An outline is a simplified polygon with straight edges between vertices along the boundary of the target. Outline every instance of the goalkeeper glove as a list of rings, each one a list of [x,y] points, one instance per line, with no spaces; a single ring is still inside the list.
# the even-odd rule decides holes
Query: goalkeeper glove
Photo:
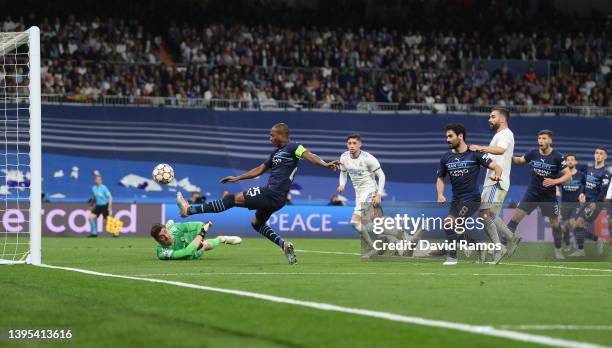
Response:
[[[202,238],[205,238],[206,234],[208,231],[212,226],[212,222],[211,221],[207,221],[209,222],[204,223],[199,234]]]

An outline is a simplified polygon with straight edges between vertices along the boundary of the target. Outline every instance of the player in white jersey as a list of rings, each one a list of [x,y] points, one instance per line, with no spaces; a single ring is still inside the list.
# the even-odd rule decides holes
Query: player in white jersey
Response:
[[[361,150],[362,143],[360,134],[355,133],[347,136],[347,146],[348,150],[341,155],[340,162],[340,170],[339,185],[337,189],[338,194],[344,191],[348,177],[350,177],[356,193],[355,206],[351,221],[351,225],[361,236],[367,246],[372,247],[372,241],[364,227],[362,219],[364,211],[368,205],[372,205],[376,207],[380,206],[384,190],[385,180],[385,175],[377,159],[369,153]],[[375,177],[379,178],[377,184]]]
[[[494,107],[490,113],[488,123],[490,128],[495,134],[488,146],[471,145],[469,150],[484,152],[490,154],[492,158],[502,169],[502,177],[500,181],[494,182],[490,178],[494,173],[489,169],[486,176],[481,197],[481,202],[480,215],[483,219],[486,231],[488,235],[494,243],[500,243],[499,234],[500,232],[507,241],[507,245],[508,249],[503,248],[495,253],[494,258],[494,263],[498,263],[506,253],[512,254],[521,238],[513,234],[503,221],[499,214],[510,186],[510,174],[515,142],[513,133],[509,128],[509,110],[499,107]]]

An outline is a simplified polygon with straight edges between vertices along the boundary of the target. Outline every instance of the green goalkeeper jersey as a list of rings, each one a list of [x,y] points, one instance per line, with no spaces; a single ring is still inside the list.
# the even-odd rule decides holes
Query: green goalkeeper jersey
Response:
[[[201,258],[203,250],[197,250],[198,245],[196,245],[193,241],[201,231],[203,224],[202,222],[192,222],[178,223],[170,222],[166,224],[166,229],[172,236],[174,240],[173,244],[169,246],[165,246],[160,244],[157,245],[157,255],[159,259],[164,260],[189,259],[189,260]]]

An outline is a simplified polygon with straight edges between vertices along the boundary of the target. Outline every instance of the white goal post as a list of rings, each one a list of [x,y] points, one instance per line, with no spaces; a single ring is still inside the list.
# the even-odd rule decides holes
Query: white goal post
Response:
[[[37,265],[41,264],[41,203],[42,199],[41,146],[41,74],[40,51],[40,30],[35,26],[24,32],[0,32],[0,219],[0,264],[27,263]]]

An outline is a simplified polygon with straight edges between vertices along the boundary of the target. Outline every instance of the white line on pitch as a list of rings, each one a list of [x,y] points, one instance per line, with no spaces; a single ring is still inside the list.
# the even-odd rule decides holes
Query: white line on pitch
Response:
[[[361,256],[361,254],[359,253],[344,252],[330,251],[321,251],[307,250],[297,249],[294,251],[305,253],[312,253],[329,254],[346,255],[350,255]]]
[[[565,269],[568,270],[593,271],[600,272],[608,272],[612,273],[612,269],[603,268],[599,269],[599,268],[576,267],[575,267],[556,265],[538,265],[532,264],[512,263],[508,263],[504,262],[500,264],[515,266],[531,267],[540,268]]]
[[[300,300],[263,294],[259,293],[200,285],[176,281],[113,274],[75,268],[47,265],[43,265],[39,267],[62,270],[97,276],[140,281],[169,285],[246,297],[277,303],[282,303],[320,310],[351,314],[397,322],[452,330],[476,334],[550,346],[573,348],[603,348],[604,346],[591,343],[570,340],[503,329],[498,329],[491,326],[484,326],[430,319],[387,312],[347,307],[331,304]]]
[[[293,275],[300,276],[369,276],[395,276],[399,275],[410,276],[497,276],[544,277],[612,277],[612,275],[602,274],[565,274],[551,273],[541,274],[519,273],[444,273],[422,272],[413,273],[407,272],[192,272],[190,273],[167,273],[137,274],[131,276],[138,277],[167,276],[241,276],[249,275],[278,276],[289,276]]]
[[[534,324],[532,325],[498,325],[497,327],[504,329],[525,330],[576,330],[599,331],[612,331],[612,325],[575,325],[553,324]]]
[[[603,269],[582,267],[578,267],[547,265],[524,264],[520,263],[511,263],[503,262],[499,264],[517,266],[544,268],[563,269],[570,270],[591,271],[604,272],[608,272],[612,273],[612,269]],[[296,249],[296,251],[306,253],[336,254],[341,255],[352,255],[361,256],[361,254],[359,253],[340,252],[330,251],[303,250]],[[410,260],[417,260],[421,261],[425,260],[429,260],[440,261],[437,259],[414,258]]]

